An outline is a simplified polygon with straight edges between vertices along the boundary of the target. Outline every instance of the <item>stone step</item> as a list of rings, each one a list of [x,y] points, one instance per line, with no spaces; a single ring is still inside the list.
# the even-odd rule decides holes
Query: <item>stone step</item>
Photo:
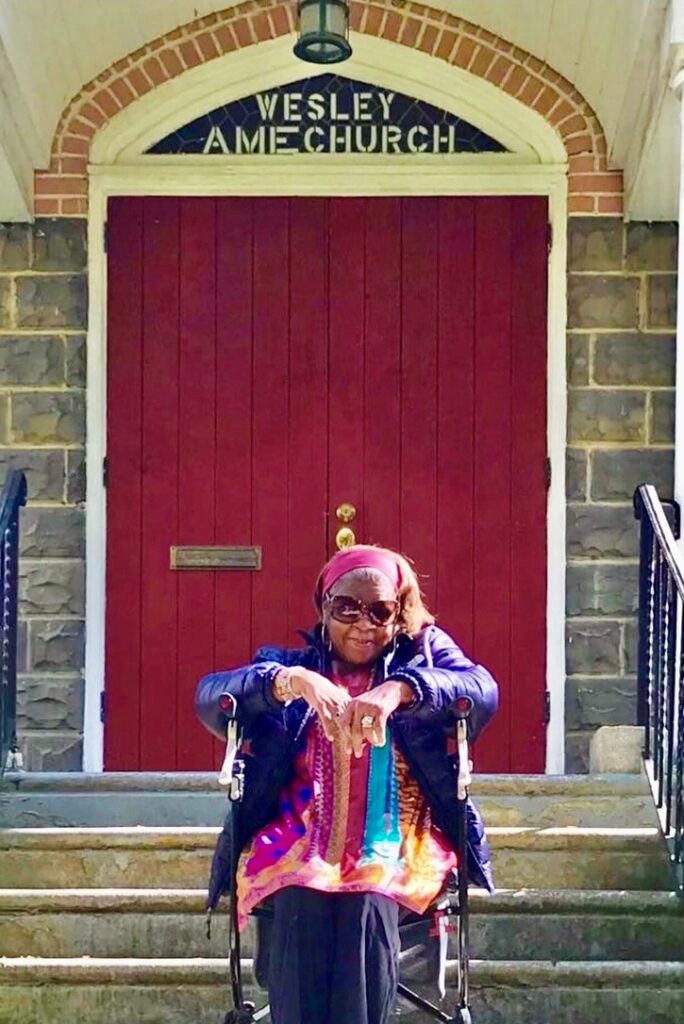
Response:
[[[226,811],[226,797],[218,788],[216,773],[195,772],[188,773],[8,773],[0,793],[0,823],[3,827],[70,826],[84,827],[142,825],[152,826],[215,825],[221,822]],[[656,820],[652,797],[644,779],[636,775],[586,776],[547,776],[476,775],[471,792],[490,826],[561,826],[610,827],[628,824],[642,827],[655,826]]]
[[[127,887],[200,888],[206,885],[218,828],[137,826],[108,828],[48,828],[0,829],[0,888],[60,888]],[[487,829],[494,853],[497,886],[504,888],[536,887],[542,878],[549,888],[665,890],[672,886],[666,849],[658,828],[569,828],[497,827]]]
[[[77,1019],[93,1024],[183,1024],[216,1024],[229,1005],[226,959],[112,959],[91,957],[50,959],[26,958],[0,958],[0,1024],[70,1024]],[[609,1019],[612,1024],[672,1024],[684,1014],[684,964],[668,962],[614,962],[475,961],[471,965],[471,1004],[476,1024],[585,1024],[594,1024]],[[399,1016],[406,1024],[425,1024],[427,1017],[403,1009]],[[455,967],[449,969],[449,984],[454,984]],[[266,1000],[257,996],[260,1005]]]
[[[684,960],[684,905],[673,892],[502,890],[490,896],[481,890],[471,891],[470,943],[473,957],[490,960],[522,959],[605,960]],[[0,956],[48,956],[58,949],[63,956],[136,957],[220,957],[227,948],[228,918],[224,907],[212,917],[211,939],[207,938],[203,890],[70,889],[52,890],[0,890]],[[243,952],[251,956],[254,939],[250,931],[243,937]]]

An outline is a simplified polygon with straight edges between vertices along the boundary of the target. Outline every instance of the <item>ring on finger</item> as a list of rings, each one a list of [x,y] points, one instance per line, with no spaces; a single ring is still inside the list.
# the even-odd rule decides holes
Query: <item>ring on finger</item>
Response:
[[[360,720],[361,727],[364,729],[370,729],[374,728],[375,724],[375,719],[370,715],[363,715]]]

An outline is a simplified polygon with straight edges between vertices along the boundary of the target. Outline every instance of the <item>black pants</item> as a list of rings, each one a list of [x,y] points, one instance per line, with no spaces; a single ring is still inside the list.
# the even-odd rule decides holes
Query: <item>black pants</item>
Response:
[[[288,887],[273,897],[274,917],[272,926],[268,972],[268,986],[272,1024],[388,1024],[395,1003],[398,977],[399,938],[397,905],[391,899],[375,894],[327,894],[300,887]]]

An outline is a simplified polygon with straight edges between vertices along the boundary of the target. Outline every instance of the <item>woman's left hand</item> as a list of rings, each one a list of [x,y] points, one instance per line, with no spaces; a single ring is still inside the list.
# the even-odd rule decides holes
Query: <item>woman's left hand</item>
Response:
[[[384,746],[386,739],[386,729],[389,716],[403,703],[409,703],[413,698],[413,692],[407,683],[397,680],[389,680],[352,699],[341,717],[336,721],[343,745],[348,754],[354,753],[357,758],[362,756],[364,742],[375,746]],[[368,724],[368,719],[372,719],[372,726]]]

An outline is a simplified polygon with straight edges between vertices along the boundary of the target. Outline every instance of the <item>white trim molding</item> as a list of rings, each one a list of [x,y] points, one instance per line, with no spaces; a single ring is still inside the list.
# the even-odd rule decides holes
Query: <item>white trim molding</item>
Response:
[[[274,157],[143,157],[145,149],[175,128],[232,99],[303,78],[302,67],[292,59],[289,39],[269,42],[214,60],[165,84],[119,113],[93,141],[89,174],[89,274],[87,508],[86,539],[86,682],[84,736],[84,771],[102,771],[104,728],[100,720],[100,695],[104,688],[105,650],[105,607],[106,497],[101,467],[106,453],[106,344],[107,274],[104,238],[108,197],[116,195],[498,195],[535,194],[548,196],[553,244],[549,252],[547,432],[552,474],[547,516],[547,678],[551,715],[547,733],[546,772],[564,772],[565,615],[566,287],[567,176],[566,155],[559,137],[541,117],[488,83],[425,55],[384,41],[365,37],[356,39],[354,57],[345,66],[344,74],[377,86],[406,92],[469,120],[510,147],[510,154],[470,154],[460,157],[326,155]]]

